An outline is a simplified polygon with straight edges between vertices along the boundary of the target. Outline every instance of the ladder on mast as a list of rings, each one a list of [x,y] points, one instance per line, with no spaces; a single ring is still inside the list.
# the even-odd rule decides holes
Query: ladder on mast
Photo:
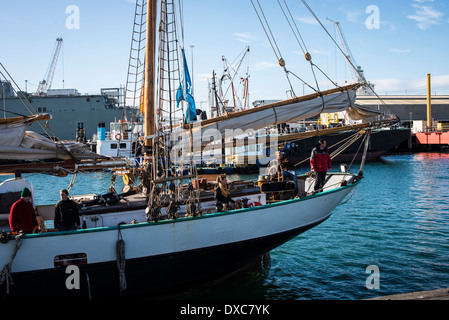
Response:
[[[127,79],[125,90],[124,105],[124,117],[126,117],[126,108],[131,108],[132,110],[133,118],[140,111],[142,113],[141,103],[143,95],[145,64],[146,32],[146,22],[147,0],[136,0],[136,4],[130,52],[129,59]]]

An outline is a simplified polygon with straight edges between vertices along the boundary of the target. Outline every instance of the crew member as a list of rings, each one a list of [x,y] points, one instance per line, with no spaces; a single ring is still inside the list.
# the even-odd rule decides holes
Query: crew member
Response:
[[[268,170],[271,177],[279,182],[280,181],[292,180],[295,184],[295,194],[299,193],[298,192],[297,171],[295,166],[291,163],[288,157],[282,151],[276,151],[276,158],[271,161],[268,166],[269,170]]]
[[[24,188],[21,193],[21,198],[16,202],[12,206],[10,210],[9,222],[11,231],[15,233],[22,231],[27,234],[37,231],[38,227],[38,223],[36,217],[35,211],[31,199],[32,195],[30,190],[28,188]]]
[[[67,189],[61,189],[60,194],[61,200],[57,203],[55,207],[54,226],[56,228],[60,231],[64,231],[75,230],[80,228],[80,221],[78,209],[78,205],[72,200],[68,198],[69,194]]]
[[[234,203],[236,202],[230,197],[229,192],[226,176],[224,175],[222,176],[218,176],[216,182],[217,180],[217,184],[215,188],[214,196],[216,201],[217,211],[217,212],[226,211],[227,211],[229,203],[235,204]]]
[[[327,171],[332,168],[332,164],[330,156],[327,147],[327,143],[324,139],[320,139],[318,144],[312,151],[310,159],[311,168],[312,172],[316,172],[316,180],[314,188],[315,192],[322,192],[324,185]]]

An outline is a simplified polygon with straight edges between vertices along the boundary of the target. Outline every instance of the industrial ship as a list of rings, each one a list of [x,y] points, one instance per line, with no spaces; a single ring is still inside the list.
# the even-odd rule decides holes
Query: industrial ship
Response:
[[[45,95],[41,95],[24,92],[13,92],[10,82],[2,81],[0,86],[1,108],[8,116],[15,115],[31,115],[28,109],[30,105],[34,108],[33,112],[40,113],[49,113],[52,117],[46,130],[50,129],[51,134],[60,140],[75,140],[77,136],[77,132],[80,127],[84,130],[85,136],[90,140],[96,132],[98,123],[101,122],[109,123],[117,120],[123,118],[125,109],[121,101],[121,88],[102,89],[100,94],[85,95],[81,94],[75,89],[51,89],[47,91]],[[28,129],[44,135],[44,129],[36,123]],[[132,112],[127,110],[128,115]]]

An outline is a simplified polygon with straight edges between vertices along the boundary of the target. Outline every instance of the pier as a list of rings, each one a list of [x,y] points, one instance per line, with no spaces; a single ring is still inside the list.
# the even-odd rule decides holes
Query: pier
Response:
[[[444,289],[440,289],[428,291],[421,291],[409,293],[400,294],[384,296],[380,297],[373,298],[367,300],[449,300],[449,287]]]
[[[412,135],[409,143],[409,147],[416,151],[430,151],[449,147],[449,95],[431,95],[431,75],[427,74],[427,95],[417,96],[409,96],[405,95],[401,96],[359,96],[357,100],[357,104],[372,109],[377,109],[380,105],[384,104],[399,117],[404,125],[412,129]]]

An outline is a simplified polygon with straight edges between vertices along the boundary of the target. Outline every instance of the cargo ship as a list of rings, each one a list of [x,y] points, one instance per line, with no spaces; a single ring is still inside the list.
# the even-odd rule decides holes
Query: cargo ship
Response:
[[[132,111],[125,108],[121,98],[121,88],[109,88],[101,89],[100,94],[80,94],[77,89],[49,89],[45,95],[23,92],[14,92],[9,81],[2,81],[0,84],[0,105],[6,116],[29,115],[32,113],[48,113],[53,117],[49,121],[47,131],[56,138],[60,140],[76,140],[79,128],[82,128],[84,134],[87,139],[91,139],[96,133],[96,129],[99,122],[104,122],[109,123],[123,118],[126,110],[127,116],[131,116]],[[28,129],[44,135],[44,130],[37,122]],[[29,110],[31,105],[34,110]]]

